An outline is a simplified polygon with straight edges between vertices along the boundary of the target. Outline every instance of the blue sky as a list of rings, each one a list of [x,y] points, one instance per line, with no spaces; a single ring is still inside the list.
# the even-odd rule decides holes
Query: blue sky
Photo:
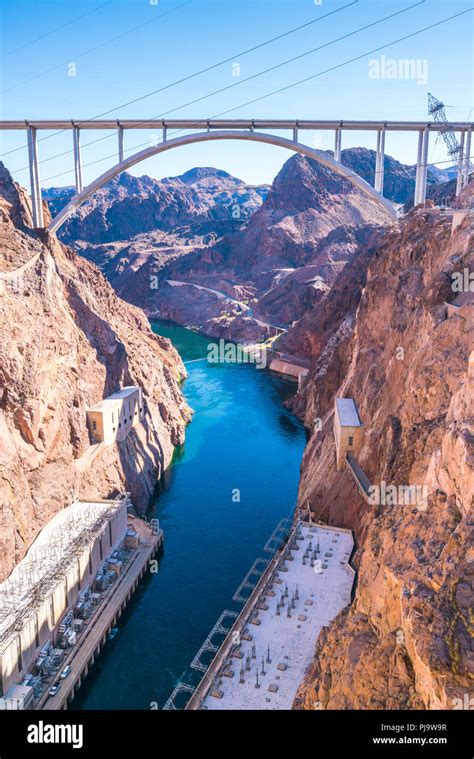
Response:
[[[154,0],[21,0],[1,0],[0,115],[1,119],[90,118],[114,108],[107,118],[151,118],[167,112],[167,117],[208,118],[232,109],[230,116],[252,118],[427,120],[427,91],[431,91],[451,107],[446,111],[453,120],[473,119],[472,13],[370,55],[369,51],[471,7],[469,0],[322,0],[322,4],[310,0],[177,0]],[[280,148],[251,143],[217,142],[180,148],[137,165],[132,173],[159,177],[179,174],[195,165],[214,165],[251,182],[270,182],[290,154]],[[72,154],[53,157],[71,149],[71,131],[39,142],[42,186],[73,184]],[[89,131],[82,135],[85,184],[116,162],[116,135]],[[0,156],[19,182],[28,187],[27,149],[12,151],[25,145],[25,134],[0,132]],[[377,79],[370,75],[370,61],[383,55],[394,60],[412,58],[419,62],[419,79]],[[386,151],[408,164],[416,158],[416,135],[387,134]],[[127,107],[116,107],[228,57],[231,61],[207,73]],[[341,11],[246,56],[238,53],[337,9]],[[245,78],[346,34],[350,37],[245,83]],[[253,104],[244,103],[360,55],[360,59]],[[158,137],[146,131],[126,132],[126,150],[145,146]],[[374,147],[375,134],[345,133],[343,147],[358,145]],[[331,133],[307,134],[303,141],[326,150],[334,146]],[[446,160],[443,144],[432,139],[429,160],[437,163]],[[416,4],[412,9],[357,34],[360,27]],[[232,84],[232,89],[183,108],[185,103]],[[86,143],[106,136],[104,140],[86,147]]]

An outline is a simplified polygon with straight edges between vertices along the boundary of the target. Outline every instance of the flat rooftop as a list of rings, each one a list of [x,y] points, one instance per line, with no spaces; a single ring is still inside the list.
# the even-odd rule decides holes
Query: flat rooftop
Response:
[[[336,398],[336,406],[341,426],[356,427],[361,427],[363,426],[358,413],[357,407],[353,399],[347,398]]]
[[[108,397],[109,400],[116,399],[122,399],[127,397],[131,395],[140,389],[139,386],[127,386],[118,391],[117,391]]]
[[[233,676],[225,676],[223,668],[199,707],[211,710],[284,710],[291,709],[299,686],[313,661],[315,645],[320,632],[351,600],[354,572],[348,563],[353,547],[353,540],[351,532],[322,526],[301,525],[300,538],[291,543],[287,555],[293,558],[283,561],[287,571],[282,571],[282,563],[265,594],[257,598],[246,627],[253,639],[246,640],[241,636],[241,659],[234,655],[228,668]],[[322,563],[311,568],[311,558],[319,543],[317,558]],[[283,597],[285,602],[277,615],[277,605]],[[253,613],[261,624],[251,623]],[[287,615],[293,597],[294,607],[290,609],[291,617]],[[222,693],[221,699],[212,694],[218,691]],[[244,682],[240,682],[242,665]],[[257,672],[260,687],[256,688]]]
[[[282,360],[283,359],[273,359],[270,364],[269,368],[273,371],[279,372],[286,375],[291,376],[298,378],[300,376],[305,376],[309,373],[309,369],[298,364]]]
[[[57,513],[40,532],[22,560],[18,563],[9,576],[0,586],[0,648],[16,619],[27,612],[29,606],[38,601],[38,591],[40,584],[52,577],[61,578],[60,565],[63,560],[74,561],[74,547],[80,539],[81,546],[94,541],[96,533],[123,504],[120,500],[91,502],[77,501]],[[44,593],[39,592],[40,598],[48,591],[44,587]]]
[[[137,386],[127,386],[96,403],[92,406],[87,408],[87,411],[99,411],[105,408],[118,407],[121,405],[121,401],[141,389]]]

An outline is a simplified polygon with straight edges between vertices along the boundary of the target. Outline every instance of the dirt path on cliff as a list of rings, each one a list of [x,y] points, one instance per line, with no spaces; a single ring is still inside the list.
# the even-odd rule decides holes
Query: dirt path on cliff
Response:
[[[199,284],[188,282],[172,280],[167,280],[168,284],[173,287],[186,286],[186,285],[215,294],[220,299],[225,299],[241,307],[247,314],[251,318],[260,326],[266,328],[271,328],[282,332],[287,332],[287,328],[272,324],[258,318],[253,315],[253,309],[248,304],[233,298],[224,292],[204,286]]]

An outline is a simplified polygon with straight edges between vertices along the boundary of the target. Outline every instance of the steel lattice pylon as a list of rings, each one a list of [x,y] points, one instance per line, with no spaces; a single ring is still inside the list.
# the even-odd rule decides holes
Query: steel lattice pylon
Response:
[[[444,141],[447,148],[448,155],[457,163],[461,161],[464,165],[464,173],[466,178],[469,177],[473,169],[472,165],[467,154],[464,157],[464,147],[463,143],[460,144],[453,129],[450,124],[446,116],[445,108],[445,104],[434,96],[432,93],[428,93],[428,112],[433,117],[434,121],[443,125],[439,133]]]

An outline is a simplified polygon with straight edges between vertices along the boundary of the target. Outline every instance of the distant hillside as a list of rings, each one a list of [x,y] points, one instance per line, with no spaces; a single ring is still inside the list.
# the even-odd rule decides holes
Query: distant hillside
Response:
[[[395,202],[404,204],[414,195],[416,176],[416,166],[403,164],[389,155],[385,155],[384,164],[384,196]],[[370,184],[374,185],[376,157],[376,151],[364,148],[350,148],[341,152],[341,162],[358,174]],[[442,182],[447,182],[451,177],[448,170],[443,170],[433,166],[428,166],[427,177],[428,187],[437,185]]]
[[[205,333],[237,339],[258,339],[268,334],[269,325],[287,325],[302,318],[324,299],[347,262],[368,248],[373,228],[389,221],[379,207],[347,180],[298,153],[286,162],[271,186],[250,186],[227,172],[213,167],[195,167],[179,176],[156,180],[148,176],[136,177],[124,171],[79,208],[59,232],[59,237],[101,268],[120,296],[148,311],[184,324],[199,326]],[[385,156],[384,195],[400,204],[408,202],[415,189],[416,168]],[[374,181],[376,153],[363,147],[343,150],[342,162],[373,185]],[[70,188],[52,188],[45,192],[51,210],[56,213],[74,191]],[[291,349],[308,354],[314,350],[303,320],[300,333],[292,338]],[[450,182],[439,182],[449,174],[436,166],[428,169],[428,191],[442,191]],[[167,285],[168,280],[190,283],[201,287]],[[149,286],[152,278],[160,282],[159,292]],[[359,286],[363,286],[363,258]]]
[[[429,185],[427,189],[427,198],[433,201],[438,206],[456,206],[456,196],[457,178],[455,177],[449,181],[438,184]],[[412,196],[404,205],[406,211],[413,207],[414,197]],[[470,175],[471,182],[474,175]]]
[[[390,222],[390,217],[381,207],[346,178],[297,153],[285,163],[275,179],[264,203],[242,229],[227,235],[210,245],[198,247],[184,255],[175,255],[167,261],[161,261],[154,255],[131,261],[128,267],[122,268],[122,254],[117,254],[110,267],[115,266],[115,272],[108,272],[114,287],[125,299],[142,305],[147,311],[186,325],[196,325],[206,334],[240,340],[260,339],[270,332],[268,325],[286,325],[300,318],[324,299],[341,271],[361,245],[367,244],[374,228]],[[159,289],[150,289],[150,276],[159,277]],[[189,283],[187,287],[170,285],[168,281]],[[212,290],[224,293],[229,297],[218,297]]]
[[[140,233],[158,231],[170,232],[183,228],[182,236],[187,236],[187,229],[192,225],[192,231],[204,234],[214,231],[215,226],[222,233],[238,228],[258,209],[269,190],[267,186],[251,186],[221,170],[209,167],[199,167],[191,170],[180,176],[156,180],[147,176],[136,177],[125,171],[99,190],[81,206],[72,218],[68,219],[59,232],[60,239],[68,243],[81,239],[95,244],[129,239]],[[43,189],[43,196],[47,199],[50,210],[54,215],[66,204],[74,193],[73,187]]]

